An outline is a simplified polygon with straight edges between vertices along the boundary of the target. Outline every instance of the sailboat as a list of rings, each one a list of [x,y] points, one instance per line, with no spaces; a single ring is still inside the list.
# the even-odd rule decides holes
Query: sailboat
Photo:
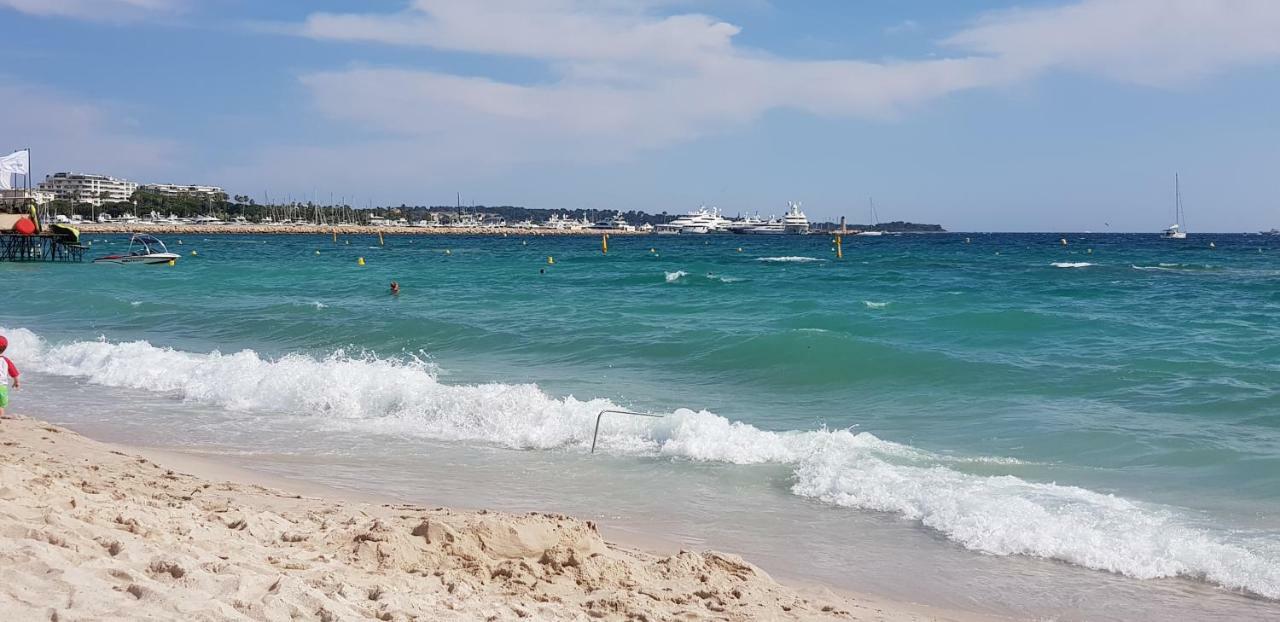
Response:
[[[869,198],[869,208],[872,227],[878,227],[878,215],[877,215],[873,199]],[[879,236],[883,235],[883,231],[874,229],[857,232],[857,236]]]
[[[1162,238],[1169,239],[1185,239],[1187,234],[1183,227],[1183,219],[1184,213],[1180,193],[1179,176],[1175,173],[1175,223],[1171,225],[1162,232]]]

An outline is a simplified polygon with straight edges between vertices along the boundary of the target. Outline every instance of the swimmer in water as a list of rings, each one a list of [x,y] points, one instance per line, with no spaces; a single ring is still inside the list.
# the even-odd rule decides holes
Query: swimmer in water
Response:
[[[398,295],[400,292],[400,287],[397,281],[392,281],[390,284],[390,293],[393,295]]]

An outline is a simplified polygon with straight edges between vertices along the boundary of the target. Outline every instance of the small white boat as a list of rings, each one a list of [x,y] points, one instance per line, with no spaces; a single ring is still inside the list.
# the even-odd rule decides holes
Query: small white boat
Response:
[[[1165,239],[1186,239],[1187,233],[1182,229],[1184,213],[1180,195],[1180,189],[1178,175],[1175,173],[1175,223],[1163,230],[1161,237]]]
[[[93,263],[134,264],[165,264],[174,262],[178,259],[179,255],[169,252],[163,243],[155,237],[144,234],[135,234],[131,237],[129,249],[125,254],[117,255],[109,255],[95,259]]]

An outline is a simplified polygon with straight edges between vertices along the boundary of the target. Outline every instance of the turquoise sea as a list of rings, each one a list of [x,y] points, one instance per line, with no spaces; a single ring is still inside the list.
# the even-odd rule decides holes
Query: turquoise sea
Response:
[[[1091,234],[1054,234],[951,234],[845,238],[840,260],[829,236],[615,236],[602,255],[599,237],[440,237],[300,236],[184,235],[164,238],[183,258],[173,267],[0,264],[6,294],[0,318],[11,356],[27,375],[13,408],[106,439],[219,455],[251,468],[424,502],[516,510],[561,510],[674,545],[734,550],[779,576],[951,607],[1047,619],[1261,619],[1280,614],[1280,236],[1195,234],[1172,242],[1151,235]],[[607,407],[664,415],[654,419],[605,414],[596,455],[589,454],[596,414]],[[96,235],[91,256],[119,251],[126,237]]]

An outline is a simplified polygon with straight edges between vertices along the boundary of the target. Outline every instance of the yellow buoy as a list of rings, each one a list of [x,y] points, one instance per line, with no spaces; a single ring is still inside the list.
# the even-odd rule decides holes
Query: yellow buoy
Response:
[[[196,250],[192,250],[191,252],[191,256],[197,256],[198,254]]]
[[[656,250],[655,248],[651,248],[650,251],[651,254],[656,254]]]
[[[1060,241],[1061,245],[1065,246],[1068,245],[1067,239],[1063,238]]]
[[[384,245],[385,244],[382,232],[379,232],[379,241],[380,245]]]
[[[176,260],[172,259],[170,261],[169,259],[168,265],[171,267],[176,265]]]
[[[555,264],[555,260],[552,256],[548,256],[547,259],[547,264],[549,265],[553,265]]]
[[[450,249],[446,249],[445,252],[446,255],[451,255],[451,251]]]
[[[337,233],[338,232],[334,231],[332,233],[332,239],[335,244],[337,241]]]
[[[1087,249],[1087,254],[1092,254],[1092,248],[1088,248],[1090,249]]]
[[[359,257],[357,262],[359,266],[365,266],[366,264],[365,260],[363,257]]]
[[[843,256],[842,251],[842,236],[835,236],[836,254],[838,259],[842,259]]]
[[[608,234],[602,234],[602,253],[607,255],[608,251],[608,243],[607,245],[608,238]]]
[[[316,255],[320,255],[322,253],[318,250],[317,250],[313,253]]]

